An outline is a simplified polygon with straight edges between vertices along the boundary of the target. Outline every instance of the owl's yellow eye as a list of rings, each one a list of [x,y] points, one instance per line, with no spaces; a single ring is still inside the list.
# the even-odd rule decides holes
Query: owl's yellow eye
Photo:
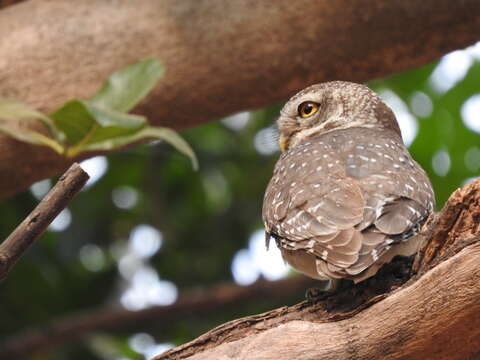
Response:
[[[319,104],[314,102],[307,101],[300,104],[298,108],[298,115],[302,118],[306,118],[311,116],[315,114],[319,109]]]

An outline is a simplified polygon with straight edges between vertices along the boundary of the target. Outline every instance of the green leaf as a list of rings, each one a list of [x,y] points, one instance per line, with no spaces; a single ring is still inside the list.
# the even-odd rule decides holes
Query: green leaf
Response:
[[[96,142],[133,133],[145,125],[146,121],[144,117],[136,115],[126,114],[112,110],[101,108],[86,101],[78,100],[73,100],[68,102],[59,109],[50,115],[54,119],[55,125],[65,133],[67,142],[71,145],[84,144],[92,142]]]
[[[75,144],[82,140],[89,132],[94,125],[95,121],[88,111],[88,109],[82,101],[78,100],[73,100],[66,103],[50,115],[57,127],[66,134],[66,141],[70,144]]]
[[[0,119],[10,120],[31,119],[42,121],[41,122],[45,125],[52,135],[61,141],[62,139],[61,135],[55,127],[53,121],[47,116],[23,103],[13,99],[0,98]]]
[[[82,151],[89,150],[91,151],[96,150],[109,150],[130,144],[137,141],[148,138],[164,140],[186,156],[190,158],[193,167],[196,171],[198,168],[198,162],[195,153],[187,142],[175,131],[167,128],[146,126],[132,134],[113,138],[103,141],[94,143],[92,142],[83,146]]]
[[[64,151],[63,146],[55,140],[35,131],[24,129],[20,129],[11,127],[5,124],[0,124],[0,131],[8,136],[20,141],[36,145],[48,146],[58,153],[63,155]]]
[[[119,71],[110,76],[99,91],[89,100],[90,103],[104,109],[109,109],[121,112],[127,112],[133,108],[136,104],[146,96],[155,85],[164,72],[163,68],[158,60],[154,58],[149,58],[131,65],[126,68]]]

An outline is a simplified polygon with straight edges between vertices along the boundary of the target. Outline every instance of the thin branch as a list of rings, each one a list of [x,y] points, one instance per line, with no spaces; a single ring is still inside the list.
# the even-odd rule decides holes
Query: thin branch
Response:
[[[149,56],[157,56],[167,69],[165,75],[143,104],[133,111],[148,116],[152,124],[180,129],[202,124],[235,112],[256,108],[283,101],[300,89],[317,82],[338,79],[362,82],[413,68],[434,60],[449,51],[467,46],[480,39],[480,0],[457,1],[453,7],[451,0],[373,0],[365,1],[337,0],[277,0],[273,1],[245,0],[181,0],[104,1],[90,0],[77,1],[73,7],[71,0],[29,1],[4,8],[0,13],[0,96],[14,97],[47,112],[72,98],[85,98],[91,96],[111,73],[131,63]],[[48,149],[18,143],[2,136],[0,140],[0,197],[12,194],[43,178],[58,174],[66,164],[64,159]]]
[[[56,217],[69,203],[85,184],[89,177],[87,173],[83,171],[79,164],[75,163],[60,177],[57,183],[30,214],[9,236],[4,242],[0,244],[0,280],[5,278],[9,272],[23,254],[33,243],[47,228]]]
[[[273,282],[261,280],[250,286],[222,285],[207,292],[188,291],[182,295],[176,303],[168,306],[157,306],[138,311],[129,311],[122,308],[106,308],[87,311],[76,314],[72,314],[35,328],[29,329],[11,336],[0,344],[0,359],[17,359],[30,356],[33,352],[46,349],[63,344],[68,341],[72,341],[92,332],[104,330],[117,330],[128,327],[151,326],[168,331],[177,321],[186,317],[202,318],[210,318],[212,314],[231,308],[237,309],[245,305],[258,303],[258,299],[263,299],[267,301],[281,303],[302,295],[307,287],[312,286],[315,281],[302,276],[296,276]]]

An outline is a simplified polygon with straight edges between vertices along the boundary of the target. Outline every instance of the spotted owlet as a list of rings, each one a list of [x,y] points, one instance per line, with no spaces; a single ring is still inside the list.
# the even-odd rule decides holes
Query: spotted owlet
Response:
[[[276,165],[264,198],[263,215],[267,239],[274,238],[285,260],[302,273],[317,279],[351,279],[357,282],[374,275],[381,265],[389,261],[396,255],[411,255],[418,250],[420,236],[416,236],[434,207],[434,197],[431,184],[425,172],[411,157],[402,141],[400,129],[392,110],[372,91],[363,85],[338,81],[314,85],[303,90],[291,98],[281,111],[278,123],[282,153]]]

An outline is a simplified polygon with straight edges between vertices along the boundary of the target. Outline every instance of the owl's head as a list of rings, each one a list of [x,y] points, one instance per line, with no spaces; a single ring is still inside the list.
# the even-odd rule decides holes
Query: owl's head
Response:
[[[340,81],[334,81],[313,85],[301,91],[292,97],[284,106],[277,121],[280,137],[280,149],[284,151],[301,143],[305,140],[334,129],[341,129],[353,127],[375,127],[389,129],[400,135],[400,130],[392,110],[381,100],[379,96],[367,87],[360,84]]]

